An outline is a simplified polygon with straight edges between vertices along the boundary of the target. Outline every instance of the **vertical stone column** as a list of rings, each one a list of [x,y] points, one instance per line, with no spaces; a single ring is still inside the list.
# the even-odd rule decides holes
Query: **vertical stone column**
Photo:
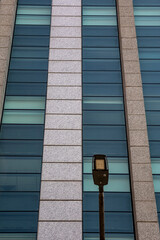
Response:
[[[43,160],[42,169],[42,175],[40,201],[39,223],[38,230],[38,240],[74,240],[82,240],[82,110],[81,106],[82,100],[81,65],[81,0],[53,0],[52,7],[51,34],[50,41],[49,64],[46,113]]]
[[[151,166],[146,121],[144,105],[143,93],[140,69],[138,51],[134,19],[133,4],[132,0],[117,0],[117,7],[119,27],[119,34],[123,82],[125,106],[127,130],[130,167],[131,183],[133,202],[134,217],[136,237],[137,240],[160,240],[159,228],[155,198],[153,183]]]
[[[0,122],[3,108],[3,104],[4,100],[5,90],[7,78],[8,68],[10,57],[10,53],[12,41],[13,31],[14,26],[16,9],[17,5],[17,0],[0,0]]]

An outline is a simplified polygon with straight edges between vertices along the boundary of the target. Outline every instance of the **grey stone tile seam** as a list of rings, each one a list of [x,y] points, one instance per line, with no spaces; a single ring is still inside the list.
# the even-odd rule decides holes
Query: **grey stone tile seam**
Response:
[[[53,87],[51,86],[56,87],[81,87],[81,85],[55,85],[51,84],[53,85],[48,84],[47,87]]]
[[[44,182],[66,182],[64,183],[69,182],[73,182],[82,183],[82,180],[41,180]],[[42,162],[45,163],[47,162]]]
[[[65,18],[70,17],[80,18],[82,16],[80,15],[60,15],[54,14],[54,16],[52,16],[52,19],[54,19],[54,17],[67,17]],[[54,25],[55,24],[51,25],[54,26]],[[80,27],[80,26],[79,25],[79,27]]]
[[[49,62],[77,62],[81,63],[81,60],[49,60]],[[57,49],[59,49],[58,47]],[[79,49],[81,49],[80,47]],[[73,49],[73,48],[72,47],[72,49]],[[77,49],[77,48],[76,47],[76,49]],[[132,62],[132,61],[131,60],[131,62]]]
[[[52,3],[52,8],[56,6],[57,7],[81,7],[81,5],[56,5]]]
[[[82,223],[82,220],[39,220],[39,222],[77,222]]]
[[[52,73],[59,74],[63,73],[66,74],[70,74],[74,72],[54,72],[48,71],[48,73]],[[76,72],[77,74],[81,74],[81,72]],[[72,100],[73,100],[73,99],[72,98]]]
[[[55,98],[51,99],[50,98],[48,99],[47,97],[47,101],[51,101],[54,100],[59,101],[63,101],[67,100],[68,102],[68,100],[71,101],[80,101],[80,99],[53,99]]]
[[[61,145],[49,144],[51,145],[47,144],[42,145],[45,146],[66,146],[64,147],[70,146],[74,146],[72,147],[77,146],[82,146],[82,144],[80,145]],[[146,146],[146,145],[145,144],[145,146]]]
[[[40,202],[44,202],[42,201],[47,202],[73,202],[71,201],[76,202],[82,202],[82,199],[42,199],[41,197]]]
[[[46,115],[53,115],[57,116],[58,115],[63,115],[61,116],[65,115],[69,115],[73,116],[71,115],[75,116],[73,115],[78,115],[82,116],[82,114],[76,113],[78,114],[74,113],[76,114],[66,113],[62,113],[64,114],[58,113],[46,113]],[[48,100],[47,99],[47,101],[48,101]]]
[[[62,130],[67,131],[65,130],[70,131],[79,131],[83,128],[73,128],[75,129],[71,128],[73,129],[69,128],[51,128],[45,127],[45,130],[54,130],[59,131],[57,130],[64,131]]]
[[[75,39],[74,38],[78,39],[76,38],[80,39],[82,38],[78,36],[78,37],[71,36],[73,37],[63,36],[61,37],[61,34],[60,36],[56,36],[56,37],[55,36],[50,38],[50,41],[52,39],[53,41],[54,38],[60,38],[60,39],[62,38],[73,39],[71,38]],[[58,27],[56,28],[60,27],[64,27],[63,28],[65,27],[68,28],[69,27],[73,27],[71,26],[52,26],[54,27]],[[80,27],[78,26],[73,26],[76,27]]]
[[[42,163],[49,164],[53,164],[51,163],[56,164],[64,164],[62,165],[67,164],[77,164],[81,165],[82,162],[44,162]]]

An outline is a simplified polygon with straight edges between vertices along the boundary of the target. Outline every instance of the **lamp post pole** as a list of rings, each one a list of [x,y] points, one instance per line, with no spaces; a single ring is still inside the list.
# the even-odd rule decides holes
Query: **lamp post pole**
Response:
[[[103,185],[100,185],[99,188],[99,218],[100,234],[100,240],[105,240],[105,231],[104,216],[104,198]]]

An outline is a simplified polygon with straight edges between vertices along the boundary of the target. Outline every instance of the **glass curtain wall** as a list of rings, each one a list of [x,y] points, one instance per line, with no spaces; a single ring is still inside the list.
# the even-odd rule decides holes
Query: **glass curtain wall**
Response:
[[[38,221],[39,197],[40,190],[41,170],[43,143],[44,126],[45,104],[48,69],[48,62],[50,30],[51,4],[51,0],[19,0],[18,2],[15,26],[12,47],[6,91],[2,121],[0,132],[0,239],[11,240],[36,240],[37,227]]]
[[[147,122],[148,129],[148,133],[150,148],[151,160],[154,186],[157,204],[157,208],[160,224],[160,0],[134,0],[134,7],[135,21],[137,36],[139,52],[140,63],[143,86],[143,89],[145,105]]]
[[[83,234],[83,240],[98,240],[99,236],[98,187],[93,183],[92,174],[92,156],[95,154],[104,154],[108,155],[110,172],[109,183],[104,189],[105,205],[105,231],[107,240],[134,240],[134,234],[132,210],[130,188],[127,146],[124,111],[122,83],[117,23],[116,5],[114,0],[83,0],[83,27],[82,31],[83,37]]]

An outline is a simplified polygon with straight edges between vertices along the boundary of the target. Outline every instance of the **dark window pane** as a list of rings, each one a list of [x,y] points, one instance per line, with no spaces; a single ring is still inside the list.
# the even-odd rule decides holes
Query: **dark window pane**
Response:
[[[104,193],[105,209],[105,211],[115,211],[113,212],[120,211],[131,211],[131,198],[129,193]],[[83,193],[83,210],[86,211],[99,211],[99,194],[97,193]]]
[[[45,36],[14,36],[13,41],[13,46],[28,46],[35,47],[33,46],[37,47],[35,46],[40,47],[38,46],[47,47],[49,46],[49,38]]]
[[[159,38],[151,37],[138,37],[138,47],[154,47],[152,46],[156,47],[160,47],[160,43]]]
[[[41,157],[19,157],[5,156],[1,156],[0,159],[0,173],[41,173],[41,164],[42,160]]]
[[[126,140],[125,127],[119,126],[87,126],[83,126],[83,139],[86,140]]]
[[[83,47],[118,47],[119,43],[118,42],[118,37],[83,37]]]
[[[128,234],[124,233],[126,234],[118,233],[107,233],[107,235],[108,239],[121,240],[135,240],[134,235],[135,234]],[[99,233],[84,233],[84,240],[93,240],[93,239],[95,240],[99,240]]]
[[[43,139],[43,135],[44,127],[43,125],[10,125],[5,125],[3,124],[1,128],[0,135],[0,139],[39,139]]]
[[[151,112],[147,111],[146,113],[147,123],[149,125],[159,125],[160,123],[160,112],[153,112],[155,111]]]
[[[39,47],[41,48],[35,47],[14,47],[12,48],[12,52],[11,56],[13,57],[20,58],[48,58],[48,48],[46,47]]]
[[[83,110],[123,110],[123,98],[121,97],[84,97],[83,100]]]
[[[0,240],[4,240],[2,239],[9,240],[34,240],[38,239],[36,237],[36,233],[0,233]]]
[[[105,231],[108,232],[124,232],[131,233],[133,232],[133,228],[132,215],[131,213],[105,213]],[[83,225],[84,229],[84,232],[99,232],[99,213],[91,212],[93,213],[84,212],[83,217],[84,215],[84,221]]]
[[[156,196],[157,210],[160,214],[160,193],[156,193],[155,196]]]
[[[160,49],[158,48],[139,48],[139,55],[140,59],[160,59]],[[151,61],[142,61],[142,67],[143,65],[146,66],[146,63],[149,64],[147,63]],[[153,63],[153,61],[150,62]]]
[[[103,154],[107,155],[108,156],[112,156],[127,157],[127,146],[125,141],[84,141],[83,144],[83,152],[84,156],[91,156],[98,153],[103,152]]]
[[[140,60],[140,63],[141,71],[160,71],[160,60]]]
[[[151,111],[155,110],[159,110],[160,112],[160,96],[159,98],[157,97],[145,97],[144,99],[145,105],[145,109],[148,110],[153,110]]]
[[[121,72],[119,71],[115,71],[117,72],[113,71],[114,72],[108,71],[110,72],[104,71],[83,71],[83,82],[86,83],[121,83],[122,81],[121,76]]]
[[[144,84],[143,86],[144,96],[160,96],[160,84]]]
[[[160,126],[148,126],[148,136],[150,141],[154,140],[157,141],[157,140],[160,141]]]
[[[160,142],[156,142],[150,141],[150,151],[151,157],[159,157],[160,155]]]
[[[145,71],[147,72],[141,72],[142,79],[143,83],[160,83],[160,72],[151,72]]]
[[[83,124],[108,124],[115,125],[119,124],[124,125],[124,115],[123,111],[84,111],[83,118]]]
[[[160,36],[160,27],[152,27],[154,26],[147,27],[149,26],[142,27],[138,26],[140,27],[136,27],[136,30],[137,36],[143,36],[141,37],[146,36],[146,37],[150,36],[154,36],[152,37]]]
[[[35,83],[31,84],[27,83],[8,83],[7,86],[6,95],[17,96],[45,96],[46,94],[46,84],[42,83]]]
[[[15,212],[11,213],[3,212],[4,213],[0,213],[0,223],[1,221],[0,228],[0,232],[17,232],[36,232],[37,230],[38,217],[38,213],[28,212],[20,212],[22,213]]]
[[[95,5],[102,6],[114,6],[115,4],[115,0],[106,0],[108,1],[104,0],[99,0],[97,3],[97,0],[82,0],[83,7],[85,4],[86,6],[89,5],[97,6]]]
[[[8,81],[9,82],[47,82],[48,75],[48,71],[31,71],[29,70],[30,71],[25,70],[27,71],[18,70],[20,71],[16,70],[9,70]]]
[[[100,59],[104,58],[104,59],[108,58],[112,59],[112,58],[116,59],[119,58],[119,49],[117,48],[83,48],[83,58],[97,58],[95,59],[100,58]]]
[[[98,59],[83,59],[83,67],[84,71],[87,70],[98,70],[102,71],[111,70],[111,71],[116,70],[120,70],[120,60],[108,60],[102,59],[104,60]]]
[[[146,6],[144,7],[149,6],[156,6],[156,7],[160,6],[160,4],[159,0],[133,0],[134,6]]]
[[[48,59],[27,59],[19,58],[21,59],[15,58],[11,58],[10,65],[9,69],[14,70],[27,70],[25,69],[32,70],[48,70]]]
[[[118,36],[117,26],[116,28],[116,26],[112,27],[108,26],[83,26],[83,36],[94,36],[92,37],[98,36],[102,37],[105,36],[103,37],[108,36],[112,36],[110,37]]]
[[[0,174],[0,191],[16,191],[14,192],[21,191],[40,191],[40,183],[41,175],[39,174]]]
[[[122,96],[122,88],[121,84],[83,84],[83,96]]]
[[[20,155],[25,156],[23,155],[30,156],[40,156],[42,155],[43,141],[37,141],[39,140],[34,141],[28,140],[0,140],[0,155],[13,155],[18,156]]]
[[[24,26],[19,25],[15,25],[14,36],[19,35],[21,36],[24,35],[22,36],[26,35],[37,36],[35,35],[42,36],[49,36],[50,32],[50,26],[39,26],[35,25],[37,26],[31,25],[33,26],[29,25],[22,25]]]
[[[0,195],[0,211],[38,211],[39,205],[39,193],[29,192],[23,193],[25,192],[1,192]]]
[[[27,5],[51,5],[51,0],[19,0],[18,3],[20,6],[21,4],[24,5],[22,4]]]

